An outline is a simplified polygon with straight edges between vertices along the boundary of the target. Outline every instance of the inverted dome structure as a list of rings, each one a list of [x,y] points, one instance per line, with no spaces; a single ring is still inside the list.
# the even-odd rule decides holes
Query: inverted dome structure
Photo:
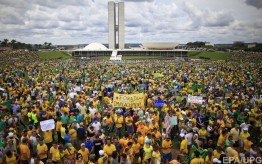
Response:
[[[91,51],[94,50],[92,51],[99,50],[107,50],[109,49],[102,44],[100,43],[92,43],[83,48],[83,50],[87,50]]]
[[[144,42],[146,43],[142,43],[143,47],[143,48],[147,49],[151,50],[149,49],[156,50],[170,50],[175,49],[175,47],[179,45],[179,43],[169,42]]]

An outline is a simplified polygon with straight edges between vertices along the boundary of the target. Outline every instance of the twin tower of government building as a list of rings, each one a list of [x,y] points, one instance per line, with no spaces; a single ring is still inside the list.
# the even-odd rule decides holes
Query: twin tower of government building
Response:
[[[124,2],[121,0],[118,1],[120,2],[116,2],[113,0],[109,0],[108,3],[108,19],[109,37],[108,35],[109,43],[109,49],[124,49],[125,47],[125,21],[124,6]]]

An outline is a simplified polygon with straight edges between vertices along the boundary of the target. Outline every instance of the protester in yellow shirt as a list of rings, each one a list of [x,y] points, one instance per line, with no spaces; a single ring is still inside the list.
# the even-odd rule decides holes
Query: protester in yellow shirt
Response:
[[[53,140],[53,130],[48,130],[43,132],[44,141],[48,148],[49,150],[51,148]]]
[[[195,157],[191,160],[190,164],[204,164],[205,163],[203,158],[200,157],[200,153],[197,151],[195,151],[194,154]]]
[[[55,142],[54,142],[52,147],[50,148],[49,153],[49,158],[51,158],[52,162],[56,163],[57,162],[56,159],[56,155],[59,150],[58,149],[58,144]]]
[[[69,144],[66,144],[65,154],[65,158],[68,160],[73,160],[75,157],[76,152],[77,154],[76,150],[71,143],[67,143]]]
[[[81,144],[81,149],[77,152],[81,154],[83,158],[83,162],[86,164],[88,161],[89,154],[89,150],[86,148],[84,143]]]
[[[97,162],[97,164],[104,164],[108,162],[108,158],[105,154],[103,150],[99,150],[99,153],[100,157]]]
[[[111,139],[107,139],[107,144],[104,146],[103,150],[106,155],[107,155],[109,160],[110,160],[113,152],[117,150],[116,149],[115,145],[111,144]]]
[[[43,139],[40,139],[39,144],[38,144],[36,149],[38,157],[41,158],[39,159],[45,163],[47,161],[48,149],[47,145],[43,143]]]
[[[171,151],[172,145],[172,141],[170,140],[170,136],[166,136],[165,140],[162,142],[162,147],[163,159],[166,164],[167,160],[169,163],[172,159],[172,155]]]
[[[188,154],[188,140],[186,139],[184,134],[180,134],[181,140],[182,140],[180,144],[180,153],[187,154]]]
[[[115,135],[119,137],[121,137],[122,136],[121,131],[122,133],[122,128],[124,121],[123,117],[120,112],[120,111],[115,112],[117,113],[117,115],[115,119]]]

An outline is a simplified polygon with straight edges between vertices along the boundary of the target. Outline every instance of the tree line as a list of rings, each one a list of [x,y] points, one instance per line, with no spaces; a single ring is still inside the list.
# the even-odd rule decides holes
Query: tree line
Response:
[[[18,40],[13,39],[9,41],[9,39],[2,39],[4,40],[0,40],[0,47],[10,47],[15,50],[20,49],[36,50],[39,49],[51,49],[55,47],[51,44],[53,43],[44,42],[43,44],[29,44],[17,41]]]

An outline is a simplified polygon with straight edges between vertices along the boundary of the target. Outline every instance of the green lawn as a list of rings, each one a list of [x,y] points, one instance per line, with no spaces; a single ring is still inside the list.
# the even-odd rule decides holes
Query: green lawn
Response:
[[[225,52],[210,52],[202,51],[204,52],[194,51],[190,51],[189,53],[189,57],[193,59],[198,59],[202,57],[209,58],[212,60],[225,60],[229,58],[230,58],[230,54]]]
[[[45,59],[68,59],[72,57],[65,52],[61,51],[50,51],[48,52],[38,52],[37,54],[40,58]]]
[[[138,60],[153,59],[163,59],[167,57],[159,56],[124,56],[123,55],[122,60]],[[101,56],[97,58],[106,59],[110,59],[110,56]]]

